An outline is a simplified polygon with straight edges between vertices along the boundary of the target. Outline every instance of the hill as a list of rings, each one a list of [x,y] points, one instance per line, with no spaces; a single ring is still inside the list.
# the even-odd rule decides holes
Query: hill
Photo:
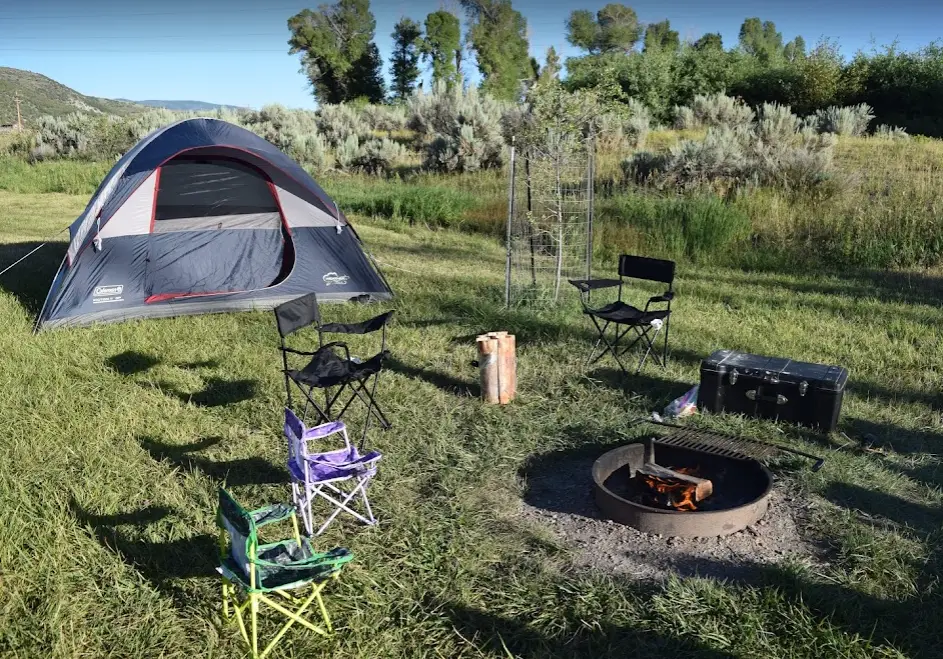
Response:
[[[18,93],[21,100],[21,110],[24,122],[28,125],[42,115],[64,115],[75,111],[108,113],[118,115],[127,115],[144,110],[141,106],[132,103],[84,95],[64,85],[38,73],[7,67],[0,67],[0,124],[13,124],[16,120],[16,107],[13,101],[14,94]]]
[[[223,105],[200,101],[188,100],[145,100],[131,101],[127,99],[115,99],[118,101],[127,102],[150,107],[161,108],[178,111],[205,111],[222,109],[225,110],[237,110],[246,109],[235,106]]]

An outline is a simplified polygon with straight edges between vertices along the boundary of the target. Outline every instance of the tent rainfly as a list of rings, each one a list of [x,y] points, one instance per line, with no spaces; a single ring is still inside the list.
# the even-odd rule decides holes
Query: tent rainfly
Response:
[[[270,308],[305,294],[316,291],[319,301],[390,300],[393,294],[380,271],[364,252],[359,237],[335,204],[303,168],[269,142],[243,128],[216,119],[196,118],[174,123],[149,134],[120,159],[99,186],[83,213],[71,224],[69,246],[37,321],[37,329],[134,319]]]

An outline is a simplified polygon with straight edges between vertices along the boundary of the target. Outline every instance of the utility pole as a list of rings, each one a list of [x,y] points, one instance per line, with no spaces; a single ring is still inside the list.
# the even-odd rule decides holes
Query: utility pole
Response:
[[[14,97],[14,101],[16,105],[17,115],[17,130],[23,130],[22,122],[20,106],[21,101],[18,95],[18,92],[16,92]]]

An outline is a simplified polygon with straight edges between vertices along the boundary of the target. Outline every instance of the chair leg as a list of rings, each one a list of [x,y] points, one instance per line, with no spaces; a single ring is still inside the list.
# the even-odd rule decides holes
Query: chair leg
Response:
[[[667,369],[668,361],[668,340],[670,325],[670,314],[666,317],[665,322],[664,344],[663,349],[663,367]]]
[[[258,646],[258,595],[254,593],[249,594],[250,600],[250,611],[251,619],[250,623],[251,627],[251,649],[253,658],[258,659],[259,655]]]
[[[333,628],[331,619],[329,615],[321,594],[321,587],[315,586],[316,592],[316,599],[326,628],[329,633],[333,632]]]

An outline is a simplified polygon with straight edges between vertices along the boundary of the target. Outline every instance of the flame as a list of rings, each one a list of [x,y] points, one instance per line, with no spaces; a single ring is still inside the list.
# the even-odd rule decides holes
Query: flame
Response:
[[[645,475],[641,479],[647,487],[667,498],[667,505],[679,511],[693,511],[697,509],[695,497],[696,491],[696,485],[661,478],[653,476]],[[687,475],[694,475],[697,469],[684,467],[672,470]]]

